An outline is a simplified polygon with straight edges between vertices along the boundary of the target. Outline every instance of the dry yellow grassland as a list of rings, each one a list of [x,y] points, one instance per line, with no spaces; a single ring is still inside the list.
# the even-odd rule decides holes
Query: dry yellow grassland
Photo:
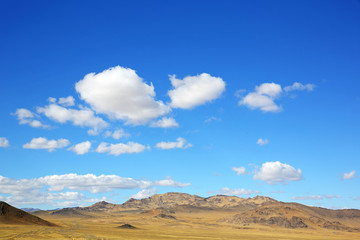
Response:
[[[203,213],[182,213],[176,214],[176,219],[161,219],[155,218],[148,214],[143,214],[137,213],[133,214],[129,213],[114,214],[110,216],[102,217],[101,214],[91,218],[57,217],[52,216],[44,219],[61,226],[59,227],[51,227],[24,225],[9,225],[3,224],[0,228],[0,239],[131,239],[147,239],[151,240],[160,239],[214,239],[218,240],[222,239],[267,240],[278,239],[276,240],[308,239],[341,240],[360,239],[360,233],[318,229],[310,229],[298,230],[264,226],[260,225],[242,226],[218,222],[219,217],[219,213]],[[125,223],[131,224],[137,229],[123,229],[118,227]]]

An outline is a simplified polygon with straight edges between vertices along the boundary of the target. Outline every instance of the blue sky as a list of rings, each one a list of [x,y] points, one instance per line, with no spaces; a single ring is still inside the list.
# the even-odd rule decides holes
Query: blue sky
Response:
[[[331,208],[360,208],[360,141],[360,97],[359,93],[360,65],[360,2],[348,0],[341,1],[125,1],[0,1],[0,77],[1,81],[0,96],[0,199],[19,207],[37,207],[45,209],[70,206],[85,206],[101,200],[122,203],[130,197],[146,197],[156,193],[176,191],[203,196],[222,194],[249,197],[264,195],[283,201],[292,201]]]

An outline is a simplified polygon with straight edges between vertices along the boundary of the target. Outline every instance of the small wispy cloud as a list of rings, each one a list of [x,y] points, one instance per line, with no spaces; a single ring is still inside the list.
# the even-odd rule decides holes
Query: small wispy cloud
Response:
[[[0,147],[1,147],[5,148],[10,146],[9,140],[8,139],[4,137],[0,137]]]
[[[49,128],[49,126],[45,124],[38,120],[39,118],[40,117],[36,114],[27,109],[23,108],[18,108],[15,113],[11,114],[17,117],[17,121],[18,120],[20,125],[25,125],[25,124],[35,128]]]
[[[51,103],[58,103],[58,104],[63,106],[66,107],[74,106],[75,105],[75,101],[74,97],[70,96],[66,97],[63,97],[58,99],[51,97],[48,98],[48,101]]]
[[[230,196],[243,195],[259,194],[260,192],[261,191],[253,190],[247,190],[243,188],[239,189],[232,189],[225,187],[218,191],[219,194]]]
[[[337,195],[328,195],[324,194],[324,196],[323,194],[324,198],[329,199],[336,199],[343,198],[341,196]]]
[[[257,144],[261,146],[265,145],[269,143],[269,140],[266,138],[262,139],[264,138],[259,138],[256,143]]]
[[[192,144],[187,142],[186,139],[180,137],[176,139],[176,142],[160,142],[156,144],[156,147],[162,149],[168,150],[169,149],[176,149],[176,148],[180,149],[184,149],[192,147]]]
[[[245,93],[246,93],[246,89],[240,89],[236,90],[234,94],[236,96],[234,97],[241,98],[242,98]]]
[[[293,85],[284,87],[284,91],[286,92],[295,91],[304,91],[302,90],[313,91],[315,87],[315,85],[313,84],[303,84],[298,82],[294,82]]]
[[[237,175],[244,175],[248,174],[245,167],[241,166],[242,167],[233,167],[232,170],[236,172]]]
[[[150,127],[169,128],[174,128],[179,127],[179,125],[174,118],[163,117],[163,118],[157,121],[150,123]]]
[[[125,132],[123,129],[118,129],[113,132],[109,131],[105,131],[104,135],[102,136],[107,137],[111,137],[117,140],[119,140],[121,138],[125,138],[130,137],[130,134]]]
[[[192,185],[189,183],[183,183],[174,181],[171,177],[167,176],[169,177],[166,177],[166,178],[162,180],[158,180],[153,183],[158,186],[169,187],[174,187],[179,188],[186,187]]]
[[[3,148],[7,147],[11,147],[10,146],[9,140],[5,137],[0,137],[0,147],[5,147]]]
[[[98,153],[107,153],[116,156],[118,156],[122,154],[126,154],[139,153],[143,152],[147,149],[151,149],[150,148],[149,146],[145,146],[141,144],[134,142],[123,143],[111,144],[105,142],[101,142],[103,143],[100,143],[95,151]]]
[[[357,171],[353,170],[352,171],[348,173],[344,173],[342,179],[344,180],[353,179],[355,176],[356,172]]]
[[[329,195],[323,194],[325,195],[315,195],[301,196],[293,197],[290,199],[295,200],[314,200],[331,199],[338,199],[342,197],[338,195]]]
[[[318,195],[310,195],[308,196],[303,196],[293,197],[290,199],[295,200],[322,200],[323,198],[322,196]]]
[[[304,84],[296,82],[289,86],[284,87],[284,90],[279,84],[273,83],[264,83],[260,85],[255,87],[255,91],[249,93],[245,96],[239,95],[241,99],[237,104],[246,106],[251,109],[258,109],[264,112],[278,112],[282,111],[282,107],[274,102],[279,98],[284,95],[283,92],[300,91],[305,91],[303,90],[311,91],[315,88],[315,84]]]
[[[206,121],[203,122],[207,123],[214,122],[212,121],[218,122],[216,121],[221,121],[221,118],[215,117],[216,116],[212,116],[210,117],[204,120]]]

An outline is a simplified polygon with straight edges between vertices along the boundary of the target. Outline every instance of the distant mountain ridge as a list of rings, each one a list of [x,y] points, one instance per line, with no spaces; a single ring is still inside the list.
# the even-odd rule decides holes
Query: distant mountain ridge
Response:
[[[28,212],[32,212],[39,211],[42,209],[36,208],[21,208],[21,210]]]

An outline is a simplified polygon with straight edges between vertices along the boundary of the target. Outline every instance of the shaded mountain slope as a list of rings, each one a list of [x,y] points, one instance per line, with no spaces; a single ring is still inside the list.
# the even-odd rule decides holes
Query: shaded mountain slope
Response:
[[[9,224],[17,224],[34,225],[51,226],[55,226],[57,225],[50,222],[49,222],[31,214],[24,211],[16,208],[2,201],[0,201],[0,223]]]

